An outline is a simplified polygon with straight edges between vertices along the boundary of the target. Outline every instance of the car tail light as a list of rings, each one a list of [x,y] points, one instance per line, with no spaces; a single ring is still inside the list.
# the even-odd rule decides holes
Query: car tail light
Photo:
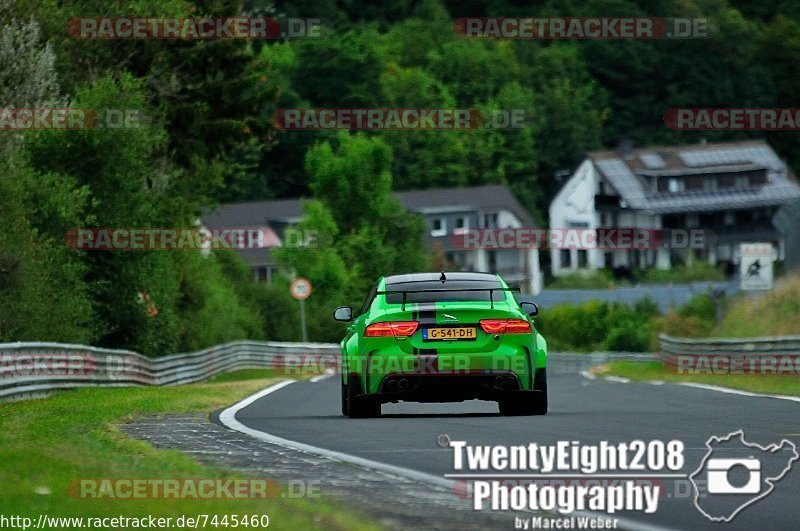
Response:
[[[529,321],[518,319],[485,319],[480,321],[481,328],[488,334],[510,334],[531,333],[531,327]]]
[[[368,326],[365,330],[365,337],[404,337],[411,336],[417,329],[420,324],[416,321],[395,321],[393,322],[386,322],[374,323]]]

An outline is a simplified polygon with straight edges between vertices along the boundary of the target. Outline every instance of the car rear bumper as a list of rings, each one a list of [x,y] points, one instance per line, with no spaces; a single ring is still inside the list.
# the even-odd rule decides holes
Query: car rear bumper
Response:
[[[462,354],[420,351],[410,354],[393,349],[371,351],[363,358],[351,359],[347,372],[357,374],[364,384],[363,391],[367,394],[394,394],[401,390],[400,380],[405,379],[402,390],[405,395],[414,394],[425,396],[432,394],[473,394],[477,391],[482,396],[493,395],[500,391],[532,390],[535,370],[545,366],[546,355],[541,351],[539,357],[527,347],[505,347],[492,352]],[[497,377],[502,378],[502,385],[498,385]],[[438,387],[447,390],[439,392]]]
[[[474,399],[489,400],[493,401],[538,394],[539,391],[525,389],[517,374],[510,371],[482,371],[473,373],[439,373],[435,374],[402,372],[386,374],[378,384],[378,392],[368,394],[373,399],[383,402],[413,401],[418,402],[457,402]]]

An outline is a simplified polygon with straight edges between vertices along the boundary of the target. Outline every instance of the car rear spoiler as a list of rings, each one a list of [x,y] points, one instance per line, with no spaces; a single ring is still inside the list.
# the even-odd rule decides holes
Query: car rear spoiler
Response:
[[[484,292],[488,291],[490,296],[490,307],[492,310],[494,306],[493,293],[496,291],[505,291],[509,292],[514,291],[519,291],[520,288],[501,287],[497,288],[459,288],[425,289],[391,290],[378,291],[375,295],[382,295],[402,293],[403,294],[401,311],[405,311],[406,301],[408,293],[425,293],[448,292]]]

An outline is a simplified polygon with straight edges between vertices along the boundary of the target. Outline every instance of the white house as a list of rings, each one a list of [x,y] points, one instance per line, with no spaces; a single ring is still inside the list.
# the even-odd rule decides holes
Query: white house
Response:
[[[407,211],[423,216],[427,226],[425,239],[428,246],[440,253],[450,270],[489,272],[501,275],[509,285],[529,294],[537,294],[541,291],[543,282],[538,249],[534,247],[517,247],[507,248],[488,246],[476,248],[463,245],[466,231],[495,231],[505,229],[535,229],[533,221],[521,205],[504,185],[484,185],[467,187],[438,188],[397,192],[396,196]],[[236,227],[274,232],[279,247],[286,238],[287,231],[302,219],[301,199],[284,199],[223,204],[203,217],[203,225],[208,228]],[[270,281],[277,267],[267,247],[238,250],[252,269],[255,278]]]
[[[672,248],[662,245],[656,248],[638,249],[555,249],[551,253],[551,268],[554,275],[577,271],[605,268],[669,268],[676,263],[688,263],[695,259],[706,260],[712,264],[723,263],[732,268],[739,261],[736,252],[739,242],[772,241],[782,257],[783,239],[770,221],[780,207],[800,197],[800,189],[792,172],[764,140],[677,146],[590,152],[551,202],[549,216],[551,228],[617,229],[621,228],[703,230],[705,237],[701,248]]]

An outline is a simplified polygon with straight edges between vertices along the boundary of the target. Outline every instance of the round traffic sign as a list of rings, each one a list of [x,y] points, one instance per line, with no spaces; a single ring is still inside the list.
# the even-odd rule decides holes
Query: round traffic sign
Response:
[[[291,283],[290,288],[290,292],[293,298],[300,300],[304,300],[308,298],[310,294],[312,289],[311,284],[307,279],[303,278],[297,278]]]

